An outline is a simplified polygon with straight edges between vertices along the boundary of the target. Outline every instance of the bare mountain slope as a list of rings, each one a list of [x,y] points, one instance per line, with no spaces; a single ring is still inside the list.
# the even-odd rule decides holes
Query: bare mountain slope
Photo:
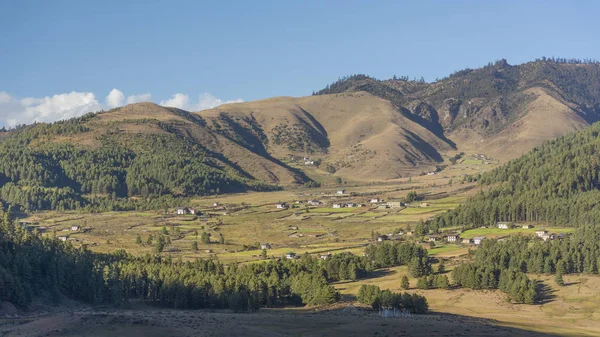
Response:
[[[338,175],[350,177],[361,180],[375,180],[396,178],[434,168],[436,164],[443,161],[442,153],[452,149],[451,145],[427,129],[405,117],[388,101],[364,92],[296,98],[282,97],[246,103],[231,104],[196,113],[204,119],[211,130],[231,138],[237,137],[238,144],[251,148],[260,153],[264,151],[277,158],[309,156],[314,159],[322,159],[323,164],[335,167]]]
[[[600,64],[596,62],[583,62],[575,60],[553,60],[544,59],[515,66],[509,65],[504,59],[479,69],[465,69],[433,83],[401,79],[379,80],[363,75],[355,75],[340,80],[315,93],[316,95],[366,91],[392,102],[406,116],[440,136],[453,140],[461,150],[485,152],[504,159],[514,158],[545,141],[586,126],[600,119]]]

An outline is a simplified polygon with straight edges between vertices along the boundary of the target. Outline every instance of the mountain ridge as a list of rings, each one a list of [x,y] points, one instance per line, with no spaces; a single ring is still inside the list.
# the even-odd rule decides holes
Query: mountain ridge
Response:
[[[51,124],[36,124],[0,133],[0,150],[8,156],[42,171],[49,181],[28,180],[29,169],[10,164],[0,167],[0,189],[5,188],[5,196],[24,195],[31,192],[55,193],[54,187],[74,197],[60,207],[79,207],[95,196],[114,194],[115,198],[160,195],[186,196],[303,185],[316,186],[333,178],[361,182],[369,182],[396,179],[439,170],[458,152],[481,153],[502,160],[513,159],[548,140],[582,129],[600,119],[600,65],[596,63],[561,62],[541,60],[513,66],[502,60],[479,69],[460,71],[434,83],[402,79],[378,80],[362,74],[344,78],[309,97],[275,97],[251,102],[227,104],[211,109],[195,112],[148,103],[139,103]],[[79,181],[84,174],[80,165],[97,168],[90,184]],[[94,167],[97,156],[117,161],[114,167]],[[83,165],[69,155],[76,154],[91,161]],[[114,171],[117,178],[108,178],[103,170]],[[143,177],[143,181],[132,176],[127,180],[130,170]],[[21,203],[36,208],[31,202],[23,199]],[[175,167],[186,172],[182,177]],[[108,185],[102,179],[113,181]]]

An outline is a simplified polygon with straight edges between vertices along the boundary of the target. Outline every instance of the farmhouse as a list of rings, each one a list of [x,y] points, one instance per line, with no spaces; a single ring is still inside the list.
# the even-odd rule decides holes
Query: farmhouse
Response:
[[[179,215],[183,215],[186,214],[187,209],[183,207],[179,207],[176,209],[176,213]]]
[[[530,229],[534,227],[531,225],[523,225],[522,228],[525,229]]]
[[[80,231],[81,229],[81,227],[76,225],[72,225],[74,226],[71,226],[71,231]]]
[[[308,200],[308,205],[313,206],[317,206],[321,204],[322,203],[318,200],[310,200],[309,202]]]
[[[436,235],[431,235],[428,237],[428,241],[431,242],[435,242],[439,240],[440,238],[440,236]]]
[[[556,237],[556,235],[552,233],[549,234],[547,233],[541,236],[542,240],[546,241],[550,240],[554,240]]]
[[[509,229],[511,226],[511,224],[507,222],[498,222],[497,225],[498,228],[501,229]]]
[[[324,255],[320,255],[320,259],[325,260],[331,257],[331,253],[328,253]]]
[[[429,207],[430,205],[430,203],[426,202],[424,202],[420,204],[420,207]]]
[[[219,203],[218,202],[214,202],[212,206],[214,207],[218,207],[219,205]]]
[[[481,243],[485,238],[486,237],[474,237],[473,239],[473,243],[476,245],[480,245]]]
[[[380,201],[380,199],[378,198],[372,198],[370,201],[370,203],[379,203]]]
[[[297,230],[300,228],[296,226],[290,226],[289,225],[288,230]]]
[[[542,238],[543,235],[547,234],[547,231],[543,229],[539,229],[541,230],[536,230],[536,232],[535,232],[538,237],[541,238]]]
[[[378,242],[382,242],[388,240],[388,237],[386,235],[382,235],[378,237],[377,240]]]
[[[297,257],[296,253],[292,252],[288,252],[285,255],[287,260],[288,259],[296,259]]]
[[[353,203],[348,203],[347,202],[346,207],[352,208],[357,206]]]
[[[447,241],[450,242],[457,242],[459,239],[459,235],[457,234],[449,234],[447,237]]]
[[[196,215],[196,210],[193,208],[189,208],[188,210],[189,214]]]
[[[341,195],[345,194],[345,190],[341,189],[342,190],[339,190],[335,193]]]
[[[464,238],[463,240],[462,238],[462,243],[465,244],[470,244],[472,242],[471,239]]]
[[[385,204],[390,208],[401,208],[402,206],[402,202],[398,201],[390,201]]]
[[[66,242],[68,238],[67,236],[60,236],[57,238],[61,241]]]
[[[260,248],[262,249],[260,250],[271,249],[271,245],[268,243],[263,243],[264,244],[261,244]]]
[[[287,205],[284,203],[277,203],[276,206],[277,209],[287,209]]]
[[[336,203],[335,203],[331,206],[334,208],[343,208],[344,206],[344,204]]]

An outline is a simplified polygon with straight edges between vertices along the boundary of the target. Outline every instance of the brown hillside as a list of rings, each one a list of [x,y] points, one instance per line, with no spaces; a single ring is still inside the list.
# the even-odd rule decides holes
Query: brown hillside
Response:
[[[231,104],[196,113],[205,119],[210,128],[232,138],[241,133],[248,133],[247,137],[240,137],[239,143],[266,152],[277,158],[284,158],[294,156],[300,159],[305,156],[322,160],[322,167],[332,164],[337,170],[336,175],[358,180],[379,180],[396,178],[433,169],[435,164],[443,161],[441,153],[452,150],[450,145],[425,128],[403,116],[390,102],[364,92],[305,97],[301,98],[281,97],[246,103]],[[260,140],[261,144],[252,143]]]

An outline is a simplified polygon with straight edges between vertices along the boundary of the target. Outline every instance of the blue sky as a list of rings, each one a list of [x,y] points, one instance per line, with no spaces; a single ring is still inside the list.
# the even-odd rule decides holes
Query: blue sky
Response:
[[[80,114],[84,109],[119,105],[143,99],[197,110],[231,100],[252,100],[274,96],[305,96],[342,76],[355,73],[364,73],[380,78],[388,78],[395,74],[432,80],[466,67],[477,67],[504,57],[512,64],[525,62],[541,56],[557,56],[571,58],[600,58],[600,26],[597,22],[600,2],[590,1],[263,1],[55,1],[3,0],[0,6],[0,124],[9,124],[32,118],[45,121]]]

